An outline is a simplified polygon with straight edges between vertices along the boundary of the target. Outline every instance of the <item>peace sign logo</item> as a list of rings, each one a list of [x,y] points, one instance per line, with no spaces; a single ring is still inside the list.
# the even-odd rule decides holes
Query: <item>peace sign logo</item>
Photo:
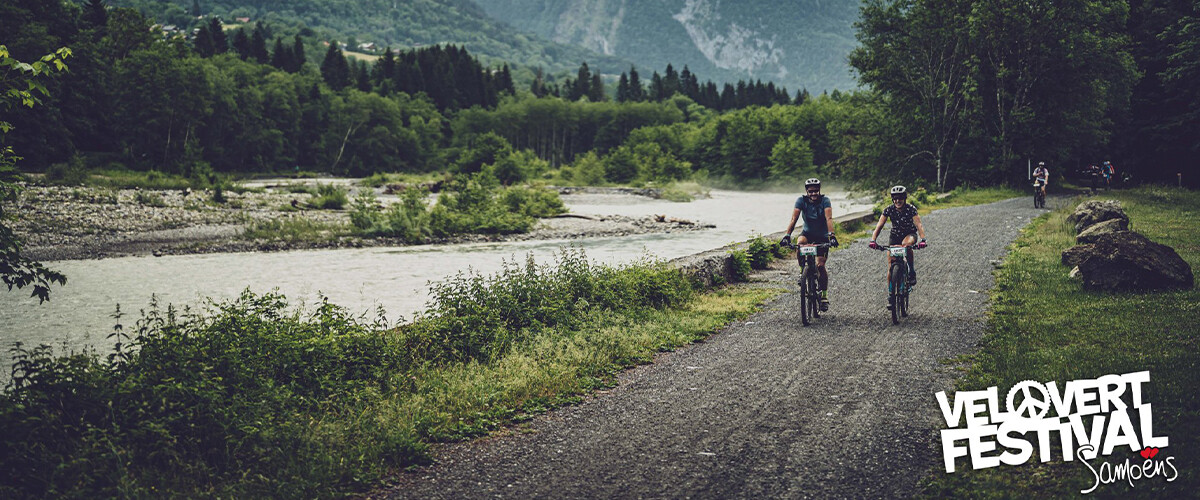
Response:
[[[1028,419],[1040,419],[1049,412],[1051,404],[1050,396],[1042,384],[1031,380],[1025,380],[1013,386],[1008,393],[1006,400],[1006,405],[1009,413]],[[1037,393],[1040,393],[1040,397],[1035,396],[1030,389],[1035,389]],[[1022,396],[1018,405],[1017,401],[1017,395]]]

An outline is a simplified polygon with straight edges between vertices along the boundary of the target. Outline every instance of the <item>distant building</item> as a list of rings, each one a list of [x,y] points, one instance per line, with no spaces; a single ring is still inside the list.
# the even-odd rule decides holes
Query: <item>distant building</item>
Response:
[[[376,44],[372,42],[367,42],[369,43],[363,43],[359,45],[359,49],[361,50],[368,51],[373,51],[377,49],[377,48]]]
[[[235,20],[240,23],[248,23],[250,22],[250,18],[248,17],[239,17],[235,18]]]

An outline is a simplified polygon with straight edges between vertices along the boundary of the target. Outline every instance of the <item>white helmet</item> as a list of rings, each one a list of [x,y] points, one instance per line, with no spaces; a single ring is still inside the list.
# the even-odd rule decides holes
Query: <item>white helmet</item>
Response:
[[[814,178],[810,178],[806,180],[804,184],[806,189],[807,188],[811,186],[815,186],[820,187],[821,183],[820,179]]]
[[[907,192],[905,187],[901,185],[897,185],[890,189],[890,194],[894,196],[897,195],[903,195],[907,196]]]

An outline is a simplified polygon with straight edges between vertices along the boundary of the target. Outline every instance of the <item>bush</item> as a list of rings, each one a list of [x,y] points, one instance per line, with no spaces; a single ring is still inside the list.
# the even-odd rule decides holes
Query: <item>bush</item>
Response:
[[[344,187],[331,184],[318,184],[312,199],[308,202],[310,207],[320,209],[340,210],[346,206],[349,201],[348,190]]]
[[[752,267],[748,253],[744,250],[736,249],[729,252],[731,270],[735,281],[746,281],[752,269]]]
[[[567,211],[557,192],[541,187],[533,187],[515,186],[503,190],[499,195],[500,203],[506,207],[508,211],[536,218],[549,217],[563,213]]]
[[[770,263],[776,256],[775,249],[781,248],[778,243],[769,241],[761,235],[757,235],[750,240],[747,251],[748,261],[753,269],[766,269]]]
[[[47,168],[43,178],[45,183],[49,185],[64,185],[77,186],[87,184],[90,176],[81,158],[77,155],[71,158],[68,162],[53,164]]]

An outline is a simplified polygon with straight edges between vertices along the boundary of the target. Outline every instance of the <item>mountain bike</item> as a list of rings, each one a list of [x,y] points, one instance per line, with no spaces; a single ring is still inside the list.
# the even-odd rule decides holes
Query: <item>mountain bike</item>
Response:
[[[818,272],[815,260],[819,249],[826,249],[832,247],[831,243],[788,245],[788,247],[796,250],[799,256],[800,274],[798,281],[801,290],[800,294],[801,300],[801,317],[803,326],[809,326],[812,319],[819,318],[820,314],[819,307],[820,296],[818,290]]]
[[[877,246],[879,250],[888,252],[891,258],[890,269],[890,279],[888,286],[890,311],[893,324],[899,324],[899,317],[908,317],[909,297],[913,287],[907,284],[908,266],[906,260],[907,248],[919,249],[916,245],[909,247],[898,245],[896,246]]]
[[[1042,189],[1042,187],[1044,184],[1041,179],[1036,179],[1033,184],[1034,190],[1034,202],[1035,208],[1045,208],[1045,195]]]

